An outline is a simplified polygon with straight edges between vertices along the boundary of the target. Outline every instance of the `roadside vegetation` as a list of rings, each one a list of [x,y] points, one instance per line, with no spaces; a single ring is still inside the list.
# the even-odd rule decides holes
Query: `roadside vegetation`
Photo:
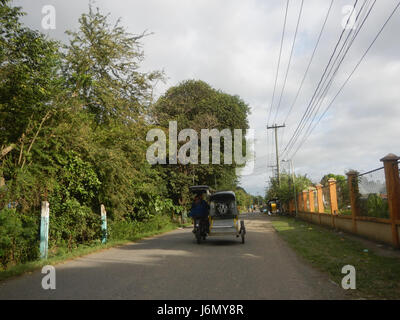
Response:
[[[90,6],[88,12],[81,15],[78,30],[67,31],[68,43],[61,43],[23,25],[20,20],[23,13],[22,8],[12,6],[10,0],[2,0],[0,9],[0,272],[7,271],[21,264],[37,261],[39,252],[40,207],[43,200],[50,202],[49,255],[70,256],[84,248],[96,247],[101,236],[100,204],[104,204],[107,211],[110,244],[134,239],[148,233],[158,232],[169,226],[189,209],[191,200],[188,189],[191,184],[206,184],[218,189],[238,190],[238,206],[249,206],[252,198],[242,189],[238,189],[237,164],[228,165],[149,165],[145,155],[150,143],[146,141],[146,133],[153,128],[160,128],[168,134],[168,120],[178,121],[178,131],[183,128],[204,129],[248,129],[249,107],[239,96],[227,94],[200,80],[188,80],[169,88],[159,99],[153,95],[156,84],[165,80],[166,75],[160,70],[143,71],[142,64],[144,59],[143,42],[151,33],[130,34],[118,21],[115,25],[109,16]]]
[[[356,271],[356,289],[351,292],[355,298],[378,299],[400,299],[400,258],[383,256],[365,248],[361,242],[344,237],[343,235],[332,230],[292,218],[284,217],[280,217],[271,222],[279,235],[303,258],[321,271],[328,273],[331,279],[340,286],[342,279],[345,275],[341,273],[342,267],[346,265],[351,265],[355,267]]]
[[[266,199],[271,199],[278,198],[282,204],[288,204],[294,197],[295,192],[297,194],[308,188],[312,183],[310,179],[305,175],[295,175],[295,180],[293,186],[293,179],[291,175],[285,172],[280,174],[280,181],[274,176],[270,178],[268,187],[266,193]]]
[[[111,225],[110,232],[110,238],[105,244],[101,243],[101,240],[97,240],[85,243],[78,244],[72,251],[65,247],[61,247],[53,246],[49,252],[48,259],[42,260],[37,259],[23,263],[17,264],[0,271],[0,281],[36,270],[46,265],[53,265],[64,262],[68,260],[80,257],[94,252],[111,248],[144,238],[167,232],[182,226],[176,222],[172,222],[169,216],[157,216],[149,221],[141,222],[133,222],[130,224],[121,225],[120,223]]]

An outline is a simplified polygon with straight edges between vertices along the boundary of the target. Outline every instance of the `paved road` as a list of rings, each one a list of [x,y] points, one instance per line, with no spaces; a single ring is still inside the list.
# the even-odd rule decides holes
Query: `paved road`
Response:
[[[43,290],[41,286],[42,275],[39,271],[0,283],[0,299],[233,299],[339,299],[346,298],[343,290],[329,280],[325,275],[318,272],[298,258],[295,254],[277,234],[272,227],[270,218],[263,216],[250,214],[244,216],[247,230],[246,244],[241,244],[239,239],[227,237],[223,238],[210,238],[201,245],[196,244],[190,228],[182,229],[127,245],[88,255],[56,266],[56,290]]]

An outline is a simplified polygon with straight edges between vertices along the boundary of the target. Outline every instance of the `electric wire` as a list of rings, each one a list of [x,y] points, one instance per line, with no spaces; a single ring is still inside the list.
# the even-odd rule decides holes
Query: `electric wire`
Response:
[[[308,74],[309,70],[314,58],[316,51],[318,47],[324,30],[332,8],[334,1],[335,0],[331,0],[329,7],[324,20],[320,31],[315,45],[309,61],[305,72],[299,86],[294,99],[290,106],[286,115],[283,123],[287,123],[288,118],[292,111],[294,106],[296,103],[300,93],[302,89],[306,78]],[[282,136],[282,142],[284,141],[284,137],[285,131],[284,129]]]
[[[323,73],[320,79],[312,97],[300,121],[293,134],[288,143],[284,149],[282,154],[284,154],[291,145],[292,147],[292,142],[293,140],[297,135],[305,119],[309,113],[310,111],[311,104],[314,99],[317,92],[322,82],[335,54],[343,36],[345,32],[346,28],[345,29],[344,27],[339,38],[331,55]],[[355,0],[352,11],[348,19],[347,18],[346,27],[347,27],[348,24],[350,20],[350,18],[354,11],[359,0]]]
[[[284,39],[286,27],[287,17],[288,10],[289,4],[289,0],[287,0],[286,8],[285,13],[283,28],[280,46],[278,62],[276,72],[274,86],[272,98],[271,102],[271,106],[269,112],[268,118],[267,120],[267,124],[269,123],[271,114],[273,107],[275,96],[277,81],[279,73],[280,63],[282,54],[282,50]]]
[[[279,99],[275,114],[274,121],[275,123],[278,113],[279,109],[281,105],[283,95],[286,85],[289,72],[291,64],[291,62],[293,54],[296,41],[300,22],[303,10],[304,0],[302,0],[301,3],[299,12],[297,20],[295,32],[290,54],[288,63],[285,74],[284,80]]]
[[[353,33],[353,29],[349,32],[338,54],[330,67],[328,72],[317,92],[310,106],[309,111],[303,122],[300,127],[300,128],[292,142],[290,147],[286,153],[289,153],[299,138],[301,134],[302,134],[308,120],[312,117],[312,119],[307,130],[311,125],[314,120],[322,102],[326,95],[346,55],[358,34],[368,17],[372,9],[375,4],[376,0],[375,1],[366,15],[363,19],[362,23],[356,28],[357,31]],[[335,69],[333,75],[331,76],[332,71],[341,54],[343,50],[347,45],[351,35],[353,35],[348,46]],[[364,8],[369,0],[365,0],[363,4],[359,11],[355,20],[357,23],[361,14]],[[326,81],[331,77],[327,85],[325,86]]]
[[[324,116],[328,110],[329,110],[333,103],[342,91],[349,81],[370,50],[385,28],[388,23],[391,19],[398,9],[400,5],[400,1],[399,1],[379,31],[358,62],[353,69],[334,97],[329,104],[312,129],[309,136]],[[300,147],[300,145],[296,150],[293,156],[296,154]]]
[[[332,76],[324,90],[315,106],[312,118],[308,125],[308,126],[299,145],[303,145],[304,141],[308,135],[316,117],[329,90],[330,89],[339,69],[342,63],[353,43],[355,39],[365,23],[365,22],[368,18],[372,10],[375,5],[377,0],[374,0],[373,4],[371,6],[364,17],[362,22],[358,27],[344,53],[335,69],[335,70]]]

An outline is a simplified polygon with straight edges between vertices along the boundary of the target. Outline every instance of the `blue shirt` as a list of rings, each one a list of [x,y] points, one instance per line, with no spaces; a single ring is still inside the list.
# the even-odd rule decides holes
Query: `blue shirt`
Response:
[[[201,200],[201,201],[197,203],[193,203],[190,211],[188,216],[194,218],[208,217],[209,206],[205,200]]]

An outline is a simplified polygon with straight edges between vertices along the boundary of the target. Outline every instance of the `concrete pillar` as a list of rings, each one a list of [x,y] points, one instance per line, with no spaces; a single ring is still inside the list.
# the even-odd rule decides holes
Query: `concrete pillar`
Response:
[[[322,187],[324,187],[320,184],[318,184],[316,185],[317,193],[317,197],[318,209],[318,213],[324,213],[323,195]]]
[[[303,190],[302,196],[303,198],[303,208],[304,212],[308,212],[309,211],[307,207],[307,206],[308,191],[307,190]]]
[[[298,202],[297,200],[298,204],[298,207],[299,211],[303,212],[301,211],[303,211],[303,204],[302,197],[302,193],[300,193],[296,196],[298,197]]]
[[[328,181],[329,186],[330,198],[331,214],[337,214],[338,212],[337,194],[336,189],[336,181],[334,178],[330,178]]]
[[[289,203],[289,213],[292,213],[293,211],[293,206],[294,208],[293,204],[293,200],[290,200]]]
[[[399,236],[396,223],[400,218],[400,183],[398,161],[400,158],[393,154],[389,154],[381,159],[384,164],[386,187],[388,200],[390,217],[392,228],[392,242],[395,247],[399,247]]]
[[[357,231],[357,218],[360,214],[358,202],[359,189],[357,175],[358,177],[358,172],[352,170],[346,173],[348,179],[349,192],[350,198],[350,202],[352,214],[352,224],[353,232],[356,233]]]
[[[308,193],[309,206],[310,212],[315,212],[314,197],[314,192],[315,188],[311,187],[310,186]]]

